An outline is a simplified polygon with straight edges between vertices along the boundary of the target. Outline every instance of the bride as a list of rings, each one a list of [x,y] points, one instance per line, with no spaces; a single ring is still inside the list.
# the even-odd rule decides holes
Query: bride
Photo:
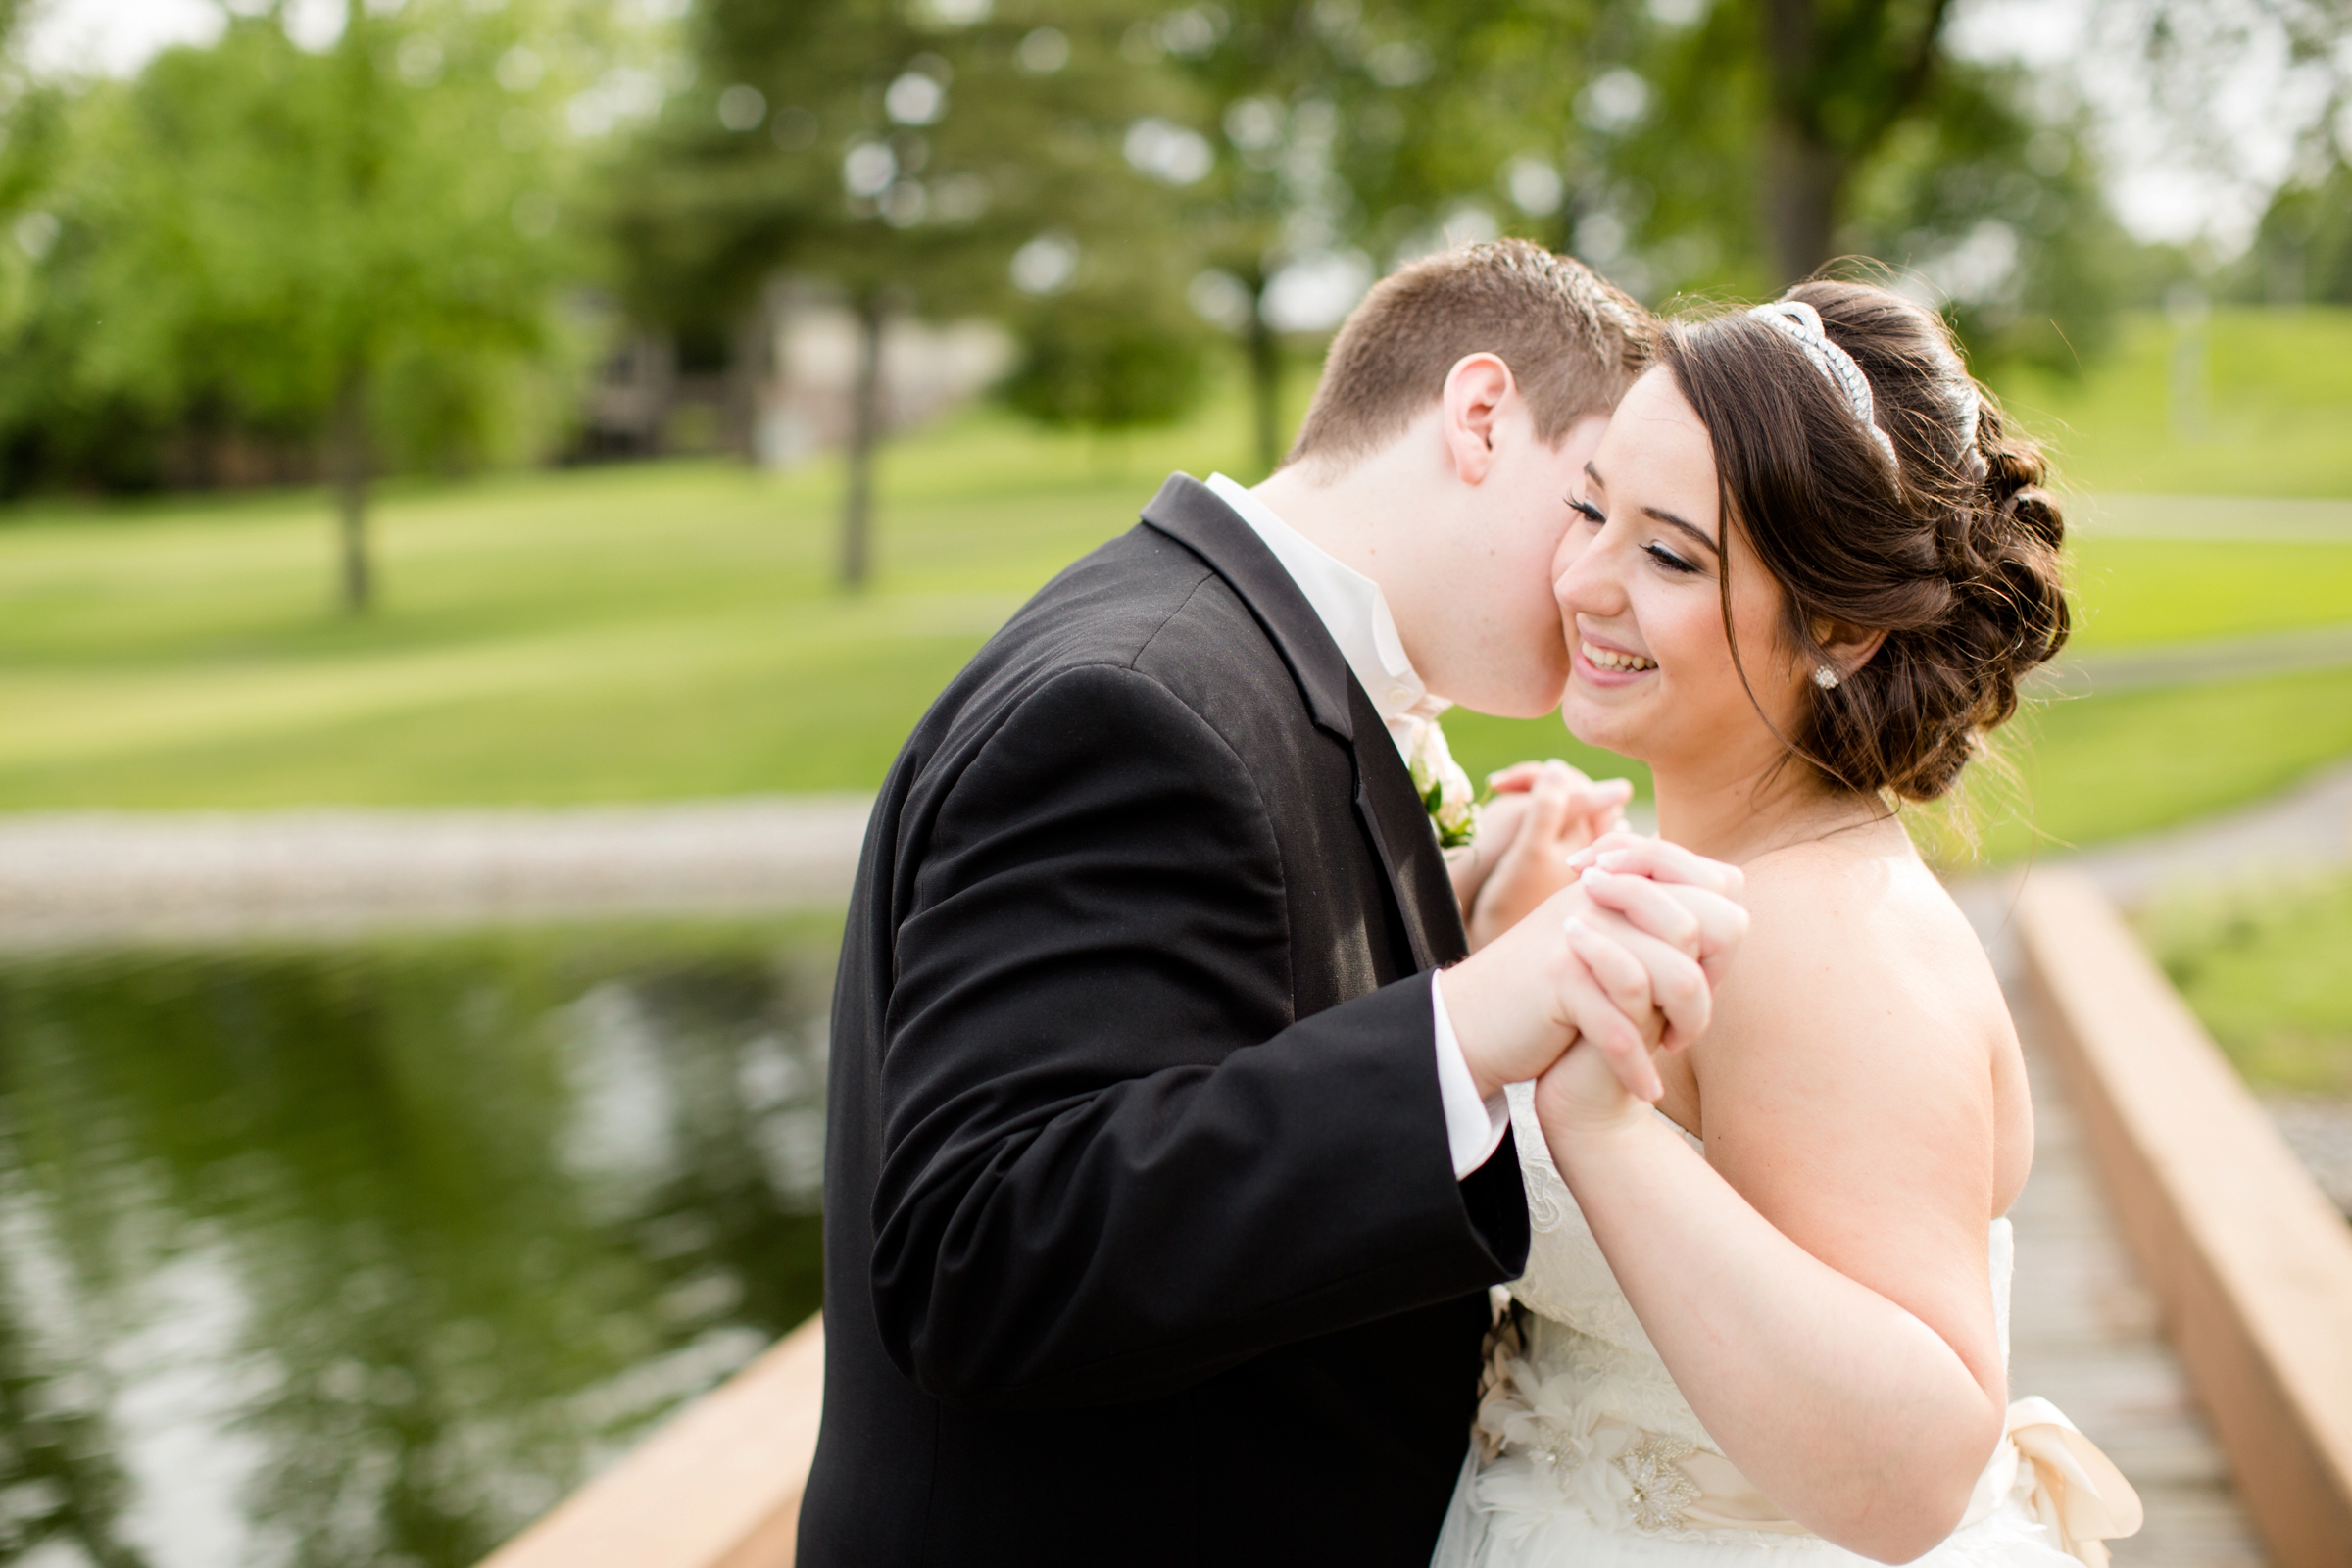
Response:
[[[2067,633],[2058,511],[2041,487],[2043,461],[1969,376],[1940,318],[1881,288],[1817,280],[1759,310],[1668,326],[1657,365],[1628,393],[1584,476],[1554,584],[1576,656],[1562,714],[1576,736],[1652,766],[1661,841],[1613,834],[1576,852],[1565,768],[1515,776],[1514,841],[1478,893],[1472,938],[1492,938],[1587,866],[1641,871],[1685,849],[1742,868],[1753,926],[1718,990],[1713,1025],[1689,1050],[1657,1055],[1656,1105],[1626,1093],[1590,1045],[1509,1095],[1537,1236],[1494,1336],[1473,1443],[1436,1553],[1437,1568],[1506,1568],[1910,1562],[2073,1568],[2138,1527],[2139,1503],[2116,1469],[2045,1400],[2009,1401],[2005,1369],[2011,1205],[2028,1176],[2034,1133],[2018,1039],[1979,942],[1913,847],[1892,807],[1943,797]],[[1643,981],[1578,936],[1587,962],[1628,1000]]]

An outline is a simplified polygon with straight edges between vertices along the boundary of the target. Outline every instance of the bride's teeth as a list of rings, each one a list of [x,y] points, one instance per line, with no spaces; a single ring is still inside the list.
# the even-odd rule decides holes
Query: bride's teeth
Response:
[[[1585,643],[1581,648],[1587,660],[1597,667],[1614,670],[1644,671],[1656,667],[1655,662],[1642,657],[1595,647]]]

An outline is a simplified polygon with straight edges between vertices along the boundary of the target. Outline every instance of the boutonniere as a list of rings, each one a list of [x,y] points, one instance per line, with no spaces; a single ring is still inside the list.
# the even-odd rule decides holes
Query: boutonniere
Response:
[[[1440,724],[1434,719],[1409,718],[1405,721],[1412,726],[1405,758],[1411,779],[1421,798],[1442,851],[1469,846],[1476,836],[1478,814],[1473,788],[1467,775],[1453,760]]]

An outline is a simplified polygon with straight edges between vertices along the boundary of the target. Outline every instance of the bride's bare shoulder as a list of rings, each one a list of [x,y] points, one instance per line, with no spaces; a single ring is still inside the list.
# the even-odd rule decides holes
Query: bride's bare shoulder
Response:
[[[1879,823],[1866,832],[1810,841],[1771,852],[1744,864],[1746,900],[1753,921],[1747,945],[1783,956],[1804,951],[1838,968],[1857,968],[1907,990],[1937,979],[1980,996],[1994,982],[1982,948],[1960,910],[1932,870],[1921,860],[1896,823]]]
[[[1884,1289],[1940,1248],[1941,1266],[1983,1269],[1984,1225],[2007,1205],[2032,1154],[2009,1015],[1980,943],[1931,871],[1903,847],[1861,842],[1808,844],[1760,858],[1744,866],[1751,926],[1717,990],[1713,1023],[1689,1054],[1689,1088],[1712,1164],[1778,1226],[1848,1275]],[[1873,1256],[1896,1229],[1919,1240],[1901,1259]]]
[[[1744,865],[1750,929],[1718,993],[1716,1022],[1698,1048],[1698,1066],[1735,1054],[1747,1069],[1769,1060],[1775,1072],[1817,1063],[1851,1070],[1864,1066],[1881,1083],[1939,1077],[1956,1068],[1981,1075],[1988,1053],[2013,1048],[2006,1007],[1982,946],[1943,887],[1903,841],[1858,833],[1781,849]]]

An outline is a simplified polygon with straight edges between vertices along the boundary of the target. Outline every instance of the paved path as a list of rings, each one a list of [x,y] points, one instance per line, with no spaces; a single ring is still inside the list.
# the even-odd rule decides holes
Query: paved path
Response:
[[[2207,540],[2257,540],[2290,542],[2352,542],[2352,500],[2323,499],[2216,497],[2106,493],[2069,497],[2068,525],[2092,535]]]
[[[202,940],[635,913],[762,912],[840,907],[853,880],[868,807],[863,797],[834,796],[558,809],[414,811],[312,810],[232,814],[42,813],[0,818],[0,950],[154,940]],[[2125,905],[2172,883],[2327,871],[2352,864],[2352,763],[2333,768],[2272,801],[2180,828],[2047,860],[2079,865]]]
[[[760,799],[551,810],[304,811],[208,815],[95,813],[0,816],[0,950],[273,936],[341,935],[392,927],[446,926],[609,915],[838,910],[848,898],[870,806],[865,797]]]
[[[2310,628],[2245,637],[2103,650],[2065,656],[2030,675],[2026,686],[2042,696],[2084,697],[2162,687],[2176,687],[2342,667],[2352,663],[2352,625]]]

